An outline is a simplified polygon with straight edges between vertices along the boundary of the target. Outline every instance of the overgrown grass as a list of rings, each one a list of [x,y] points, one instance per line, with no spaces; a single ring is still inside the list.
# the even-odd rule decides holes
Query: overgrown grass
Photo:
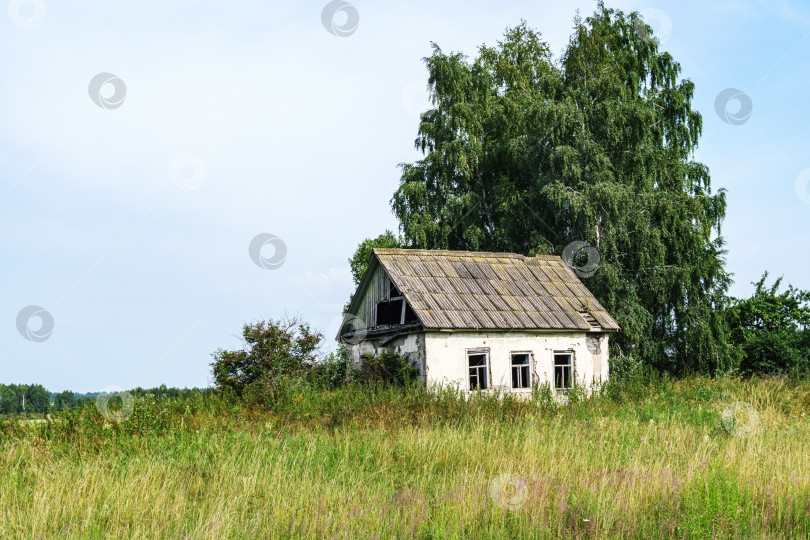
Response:
[[[810,536],[810,384],[774,379],[751,380],[692,378],[674,381],[648,374],[626,379],[593,396],[575,390],[564,407],[539,391],[527,402],[490,394],[465,398],[451,391],[432,394],[413,388],[350,386],[330,391],[302,387],[282,395],[272,410],[248,409],[226,399],[201,395],[185,401],[143,399],[124,423],[108,423],[93,408],[70,412],[34,427],[12,420],[0,425],[0,537],[49,537],[248,538],[262,537],[413,538],[651,538],[797,538]],[[733,436],[723,427],[722,412],[735,401],[751,405],[757,429]]]

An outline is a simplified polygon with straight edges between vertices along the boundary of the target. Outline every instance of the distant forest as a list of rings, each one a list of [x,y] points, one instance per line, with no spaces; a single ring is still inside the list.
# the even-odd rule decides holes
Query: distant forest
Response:
[[[96,399],[102,392],[97,392],[81,394],[67,390],[59,393],[54,393],[37,384],[21,385],[12,384],[8,385],[0,384],[0,414],[19,414],[38,413],[42,414],[54,411],[60,411],[66,408],[89,406],[94,405]],[[211,393],[212,389],[185,389],[171,388],[162,385],[156,388],[146,389],[140,387],[127,391],[134,397],[141,397],[150,394],[157,398],[184,399],[192,393],[199,392],[205,394]]]

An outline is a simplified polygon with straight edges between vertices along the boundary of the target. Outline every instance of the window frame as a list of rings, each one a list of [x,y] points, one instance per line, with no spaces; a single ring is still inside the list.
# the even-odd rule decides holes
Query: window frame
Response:
[[[403,324],[406,307],[406,301],[403,295],[389,298],[388,300],[382,300],[376,303],[375,312],[375,320],[376,326],[383,327],[389,327]],[[393,306],[393,308],[389,314],[393,315],[390,322],[381,323],[380,310],[381,305],[385,304],[390,305],[396,302],[400,302],[401,306]]]
[[[526,392],[531,391],[534,380],[533,373],[533,368],[534,360],[532,351],[510,351],[509,356],[509,361],[510,390],[514,392]],[[515,382],[513,370],[515,366],[513,358],[518,355],[525,355],[528,360],[528,364],[519,364],[519,366],[528,368],[528,386],[522,387],[515,387]]]
[[[576,368],[575,355],[573,350],[556,350],[552,352],[552,381],[554,390],[560,393],[567,394],[574,385],[576,378]],[[556,370],[557,367],[569,367],[570,369],[569,385],[565,386],[557,387]],[[556,358],[558,356],[567,356],[570,363],[558,366]]]
[[[486,348],[471,348],[465,350],[465,360],[467,389],[469,393],[478,391],[483,392],[491,392],[492,386],[491,359],[490,348]],[[481,388],[480,384],[475,388],[472,387],[470,379],[471,377],[470,370],[472,369],[470,365],[470,356],[476,356],[479,355],[485,355],[485,366],[484,374],[486,378],[486,388]],[[477,368],[481,366],[473,366]]]

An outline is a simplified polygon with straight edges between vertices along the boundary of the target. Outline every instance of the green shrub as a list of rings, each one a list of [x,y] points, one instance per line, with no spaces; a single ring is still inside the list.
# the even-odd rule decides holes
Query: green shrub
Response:
[[[769,273],[765,272],[760,280],[753,284],[756,288],[754,294],[746,299],[733,299],[732,305],[726,312],[732,331],[732,342],[742,350],[744,356],[739,368],[743,375],[760,374],[790,374],[797,377],[807,373],[810,366],[810,292],[797,289],[790,285],[784,292],[778,292],[782,278],[777,279],[770,288],[764,286]]]
[[[242,350],[230,351],[220,349],[213,354],[214,361],[211,365],[215,382],[219,391],[256,400],[273,401],[289,389],[290,384],[299,382],[309,376],[317,360],[318,350],[324,337],[319,333],[311,331],[309,326],[296,317],[288,317],[278,321],[270,320],[243,325],[243,339],[245,346]]]
[[[414,384],[418,379],[419,372],[417,367],[411,364],[409,360],[398,353],[393,351],[384,351],[376,355],[366,354],[362,356],[360,369],[357,375],[360,380],[406,387]]]
[[[309,381],[315,386],[319,388],[330,389],[335,389],[345,383],[348,375],[348,360],[346,356],[345,348],[341,345],[338,350],[329,354],[321,361],[314,364],[309,377]]]

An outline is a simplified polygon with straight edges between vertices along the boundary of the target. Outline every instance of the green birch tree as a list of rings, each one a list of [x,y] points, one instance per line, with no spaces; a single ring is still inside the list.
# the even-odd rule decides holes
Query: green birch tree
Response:
[[[561,58],[555,59],[540,34],[523,23],[508,30],[495,47],[482,46],[473,61],[458,53],[445,54],[436,44],[427,64],[433,107],[423,114],[415,144],[424,159],[402,165],[401,181],[391,201],[406,243],[411,247],[561,254],[572,241],[584,241],[598,250],[601,260],[596,272],[584,282],[621,325],[621,331],[611,342],[611,355],[634,356],[659,369],[675,372],[712,372],[736,367],[738,351],[729,345],[728,330],[722,314],[730,278],[724,267],[724,244],[720,229],[727,203],[723,190],[712,193],[708,167],[693,158],[702,128],[702,116],[691,108],[695,84],[680,77],[681,66],[659,44],[638,14],[607,9],[601,2],[596,12],[584,21],[576,17],[572,36]]]

